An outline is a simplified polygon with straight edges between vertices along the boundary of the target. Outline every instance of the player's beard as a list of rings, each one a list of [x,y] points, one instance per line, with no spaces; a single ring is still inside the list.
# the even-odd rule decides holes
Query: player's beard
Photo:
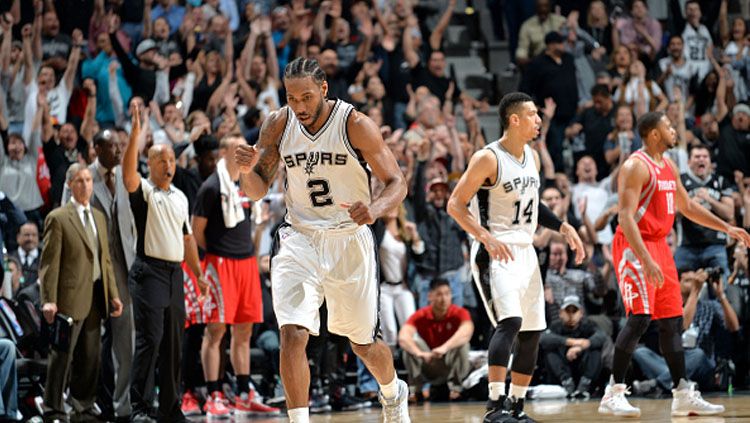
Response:
[[[305,125],[305,127],[309,129],[313,125],[317,122],[323,111],[324,106],[326,101],[327,101],[325,97],[322,96],[321,100],[316,107],[311,117],[311,120],[309,125]]]

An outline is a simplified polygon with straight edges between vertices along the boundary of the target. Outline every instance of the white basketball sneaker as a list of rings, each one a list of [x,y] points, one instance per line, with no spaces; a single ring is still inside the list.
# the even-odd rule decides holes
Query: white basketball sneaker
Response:
[[[382,393],[379,393],[379,399],[382,405],[383,411],[383,423],[409,423],[411,422],[408,411],[408,405],[409,389],[407,383],[402,380],[398,380],[398,393],[396,397],[392,399],[387,399],[382,396]]]
[[[630,392],[625,384],[608,384],[605,389],[605,393],[600,403],[598,410],[599,413],[604,414],[625,417],[639,417],[641,413],[640,409],[631,405],[628,401],[625,396],[630,394]]]
[[[677,388],[672,390],[673,398],[671,416],[703,416],[719,414],[725,411],[724,406],[712,404],[702,399],[700,392],[695,387],[695,382],[688,382],[682,378]]]

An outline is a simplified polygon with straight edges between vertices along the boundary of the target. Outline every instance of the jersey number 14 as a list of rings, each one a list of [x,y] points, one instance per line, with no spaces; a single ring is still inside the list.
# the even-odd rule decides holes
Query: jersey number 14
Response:
[[[512,224],[515,225],[520,224],[522,219],[521,219],[522,215],[525,219],[524,220],[524,224],[530,224],[532,219],[533,213],[534,200],[532,197],[528,202],[524,208],[521,216],[521,201],[515,201],[514,204],[515,215]]]

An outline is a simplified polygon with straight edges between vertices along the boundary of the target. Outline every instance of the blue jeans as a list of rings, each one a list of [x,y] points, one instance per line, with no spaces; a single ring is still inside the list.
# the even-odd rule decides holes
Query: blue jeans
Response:
[[[449,280],[452,293],[452,303],[462,307],[464,304],[464,285],[466,273],[463,266],[457,269],[444,272],[438,277]],[[418,309],[428,305],[427,295],[429,291],[430,282],[434,279],[431,277],[425,276],[417,272],[414,279],[415,281],[416,292],[418,293]]]
[[[660,387],[667,390],[672,389],[672,378],[666,360],[660,355],[649,348],[640,345],[635,351],[633,355],[633,359],[647,378],[657,380]],[[715,361],[711,359],[699,348],[693,348],[689,349],[685,349],[685,357],[686,375],[688,379],[697,382],[701,390],[707,390],[711,388],[712,372],[716,365]]]
[[[0,339],[0,386],[2,395],[0,397],[0,420],[5,421],[7,420],[14,421],[18,420],[17,376],[16,371],[16,351],[15,344],[11,341],[7,339]]]
[[[377,381],[371,373],[367,368],[359,357],[357,357],[357,372],[358,382],[360,393],[365,393],[378,392],[379,388]]]
[[[720,244],[716,244],[703,247],[683,246],[679,246],[675,253],[675,263],[678,270],[683,269],[695,270],[700,268],[717,267],[722,268],[723,280],[726,281],[729,275],[728,260],[725,246]]]

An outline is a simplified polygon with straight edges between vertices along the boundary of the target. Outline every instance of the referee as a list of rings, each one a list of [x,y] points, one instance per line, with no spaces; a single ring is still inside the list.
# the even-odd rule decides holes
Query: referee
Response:
[[[133,114],[131,135],[123,161],[123,177],[125,186],[130,195],[130,202],[137,230],[137,257],[130,270],[129,279],[136,332],[136,343],[131,382],[132,422],[154,422],[147,410],[154,399],[155,381],[159,387],[159,407],[157,420],[161,422],[186,422],[179,403],[181,343],[185,317],[182,263],[184,259],[193,273],[198,277],[200,289],[205,290],[205,281],[200,267],[196,244],[191,232],[188,205],[185,195],[171,184],[175,171],[175,155],[171,147],[164,145],[152,146],[148,153],[149,179],[141,178],[137,171],[139,145],[145,145],[145,138],[149,130],[147,112],[143,114],[145,128],[141,129],[141,111],[136,107]],[[158,364],[158,382],[155,376]]]

